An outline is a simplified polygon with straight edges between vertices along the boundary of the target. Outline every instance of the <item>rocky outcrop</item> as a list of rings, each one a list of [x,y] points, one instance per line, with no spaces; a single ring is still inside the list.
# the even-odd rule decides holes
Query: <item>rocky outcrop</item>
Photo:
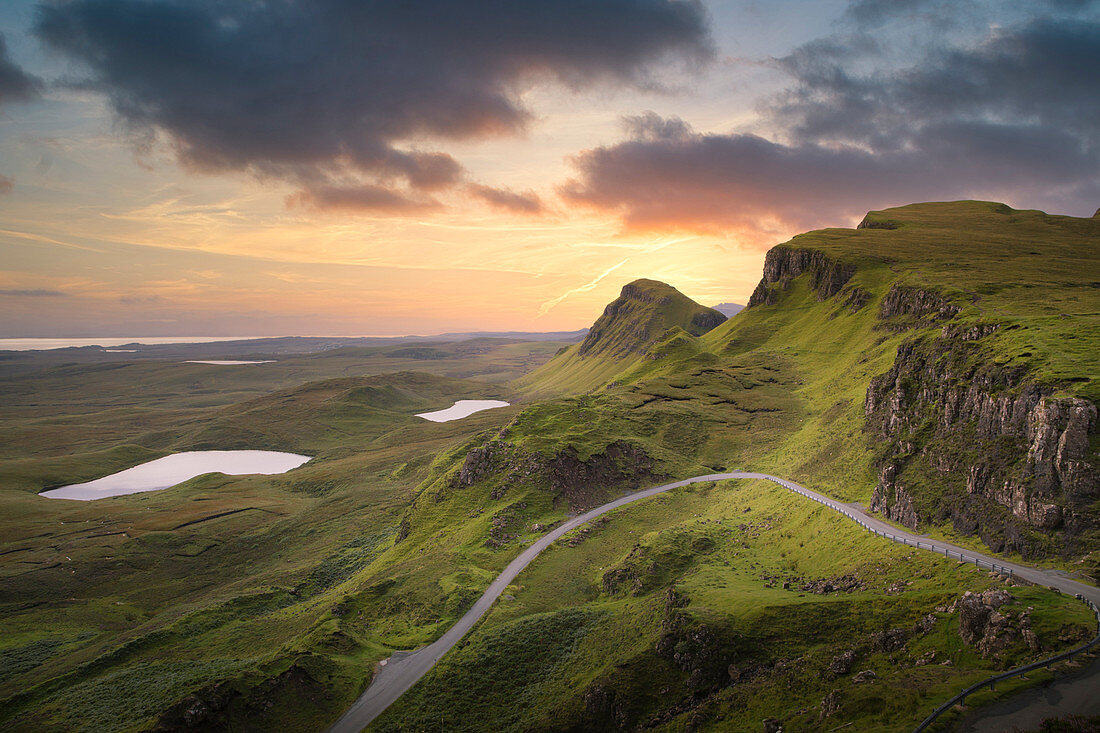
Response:
[[[824,720],[840,711],[841,704],[841,698],[837,690],[832,690],[822,698],[820,705],[820,712],[819,719]]]
[[[474,448],[467,453],[462,466],[450,482],[453,487],[469,487],[492,475],[515,458],[517,451],[513,444],[495,440],[487,443],[482,446]]]
[[[857,652],[854,650],[847,650],[834,657],[828,667],[829,672],[835,675],[839,676],[848,674],[851,670],[853,664],[857,657]]]
[[[663,625],[662,633],[655,647],[656,654],[671,661],[683,672],[689,676],[689,684],[696,688],[706,688],[725,683],[728,678],[728,670],[735,660],[723,642],[717,630],[705,623],[694,622],[684,615],[676,614]]]
[[[896,328],[904,328],[929,325],[937,321],[949,320],[960,312],[961,308],[937,291],[921,288],[894,284],[880,303],[879,318],[883,320],[903,319],[900,324],[892,325]]]
[[[748,307],[777,302],[778,291],[786,289],[792,279],[804,273],[809,273],[811,286],[818,295],[820,301],[838,294],[855,272],[854,265],[842,264],[817,250],[778,246],[768,251],[765,258],[763,277],[749,300]]]
[[[570,446],[564,448],[546,462],[546,470],[552,490],[557,498],[568,503],[572,511],[589,508],[599,502],[600,490],[609,487],[625,487],[635,490],[645,483],[658,477],[654,472],[654,461],[642,448],[634,444],[619,440],[608,445],[604,450],[585,459],[580,458],[576,450]]]
[[[850,593],[867,589],[866,585],[856,576],[848,574],[811,580],[801,576],[786,576],[782,578],[782,589],[787,590],[806,592],[821,595],[826,595],[834,593]],[[762,575],[767,587],[771,587],[779,580],[780,576],[768,574]]]
[[[689,599],[670,588],[665,597],[665,615],[655,649],[657,655],[670,661],[689,677],[688,684],[697,690],[714,689],[731,681],[736,682],[747,677],[748,673],[739,667],[738,640],[730,629],[699,621],[684,609]]]
[[[855,286],[849,286],[842,291],[841,296],[843,304],[843,308],[833,313],[831,317],[838,315],[841,311],[846,310],[849,314],[853,314],[857,312],[867,305],[873,297],[871,292],[861,287]]]
[[[1001,328],[1001,324],[993,322],[981,322],[979,323],[968,323],[964,324],[950,323],[943,326],[942,335],[943,339],[962,341],[976,341],[991,335]]]
[[[882,514],[889,519],[912,529],[916,529],[920,521],[920,517],[916,511],[912,496],[901,486],[896,483],[897,466],[893,464],[889,464],[881,470],[879,483],[873,491],[869,507],[874,512]]]
[[[583,459],[573,446],[567,446],[552,455],[525,451],[513,443],[502,440],[491,440],[468,451],[460,468],[449,480],[448,486],[453,489],[463,489],[483,482],[493,486],[490,499],[501,499],[511,487],[523,485],[550,488],[557,500],[566,502],[571,510],[589,508],[600,502],[607,488],[636,488],[659,477],[654,471],[654,461],[640,446],[621,440],[610,443],[601,451]],[[447,494],[443,491],[436,494],[436,501],[442,501]]]
[[[586,689],[584,695],[585,720],[588,726],[597,727],[604,730],[626,730],[630,722],[629,715],[621,695],[618,691],[607,685],[597,682]]]
[[[231,702],[240,697],[241,693],[234,688],[229,681],[221,681],[198,690],[164,711],[159,718],[153,730],[157,733],[174,733],[187,731],[224,730],[228,729],[225,712]]]
[[[264,712],[272,708],[276,700],[296,699],[304,705],[308,705],[330,693],[326,689],[302,663],[294,662],[282,673],[253,684],[240,680],[224,680],[199,689],[163,712],[152,729],[157,733],[185,733],[239,730],[244,720],[254,729],[266,729],[271,721],[264,719]],[[315,655],[308,655],[302,658],[306,662],[320,658]]]
[[[963,641],[977,650],[983,658],[996,658],[1009,646],[1019,640],[1023,640],[1032,651],[1041,649],[1038,640],[1031,628],[1029,609],[1012,612],[1002,608],[1016,599],[1006,590],[992,590],[976,594],[968,591],[952,605],[951,612],[957,611],[959,616],[959,634]]]
[[[1029,527],[1046,533],[1063,529],[1069,536],[1081,536],[1090,526],[1086,508],[1100,496],[1100,476],[1090,454],[1089,439],[1097,430],[1097,407],[1086,399],[1056,395],[1055,388],[1035,383],[1024,367],[999,364],[984,357],[979,335],[996,329],[948,328],[936,338],[915,338],[900,345],[891,370],[872,380],[865,398],[865,414],[868,425],[883,446],[880,453],[881,478],[872,498],[872,509],[913,528],[923,518],[952,519],[959,531],[979,534],[995,550],[1013,549],[1032,555],[1042,550],[1027,538]],[[948,491],[922,493],[911,482],[947,485]],[[1007,509],[1006,517],[998,518],[986,509],[991,502]]]
[[[502,548],[510,541],[517,537],[524,524],[524,520],[521,511],[527,508],[527,504],[524,500],[508,506],[494,514],[490,522],[489,535],[484,546],[494,549]]]

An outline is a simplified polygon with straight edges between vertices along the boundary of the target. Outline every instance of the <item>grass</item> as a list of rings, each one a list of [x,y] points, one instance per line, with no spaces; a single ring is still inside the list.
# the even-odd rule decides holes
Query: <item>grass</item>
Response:
[[[863,531],[828,510],[765,482],[723,482],[690,487],[618,510],[609,521],[573,548],[559,543],[546,551],[522,574],[465,643],[381,717],[371,730],[520,730],[601,726],[583,701],[599,698],[598,690],[616,689],[628,727],[643,724],[650,716],[687,702],[692,714],[675,716],[657,729],[679,730],[689,720],[709,720],[724,730],[742,730],[768,716],[780,717],[791,730],[817,730],[819,701],[834,688],[845,691],[841,719],[865,730],[893,730],[924,717],[936,697],[979,678],[999,666],[981,659],[958,638],[955,616],[935,611],[964,592],[999,585],[973,567],[895,545]],[[730,665],[763,670],[744,683],[697,689],[675,665],[653,654],[666,619],[665,598],[670,583],[689,602],[683,610],[694,623],[706,625],[733,642],[714,645],[719,671]],[[912,638],[900,653],[862,652],[853,673],[871,668],[879,677],[865,689],[824,672],[834,655],[887,628],[909,628],[930,612],[938,617],[932,632]],[[1020,606],[1034,605],[1034,629],[1046,643],[1056,644],[1064,622],[1089,629],[1089,613],[1075,601],[1030,588],[1012,588]],[[853,574],[866,588],[853,593],[818,595],[783,589],[768,577],[807,573],[822,576]],[[651,582],[609,592],[604,581],[609,573],[634,565]],[[547,642],[545,629],[586,613],[582,634],[572,629]],[[952,667],[914,668],[915,661],[932,649]],[[1023,658],[1028,652],[1016,647],[999,665]],[[899,595],[884,592],[898,581],[912,581]],[[791,718],[790,711],[812,707],[814,714]],[[702,715],[695,707],[701,693],[705,699]],[[527,647],[511,640],[524,633]]]
[[[235,693],[214,715],[233,729],[315,730],[331,722],[369,682],[373,662],[438,638],[525,545],[573,511],[665,479],[740,468],[786,476],[845,501],[867,501],[878,479],[879,448],[865,426],[864,401],[870,379],[889,370],[903,341],[937,334],[936,324],[880,322],[878,306],[894,284],[934,284],[963,308],[960,323],[1005,323],[982,356],[1015,364],[1058,393],[1095,398],[1096,224],[969,202],[874,212],[897,229],[825,230],[794,239],[857,266],[843,293],[824,301],[803,277],[792,280],[774,305],[753,307],[701,336],[690,332],[690,306],[630,311],[644,336],[631,345],[622,323],[608,323],[609,352],[583,356],[576,344],[527,376],[512,382],[563,346],[486,342],[333,352],[289,359],[245,373],[159,363],[23,366],[0,379],[0,396],[13,404],[0,423],[12,438],[0,468],[0,619],[0,722],[16,730],[68,729],[118,716],[117,730],[146,728],[189,693],[214,701],[220,681]],[[997,668],[1036,656],[1018,642],[997,659],[984,659],[960,640],[956,616],[944,610],[963,592],[1000,585],[977,569],[877,539],[822,507],[766,482],[699,484],[631,505],[548,549],[522,574],[463,644],[377,722],[378,730],[538,730],[646,725],[658,730],[745,730],[776,716],[788,730],[820,730],[822,698],[837,692],[828,725],[871,731],[910,727],[954,692]],[[284,477],[200,477],[168,491],[82,504],[34,497],[43,486],[90,478],[172,450],[228,445],[301,451],[318,458]],[[1051,650],[1093,623],[1078,602],[1037,589],[1012,588],[1018,607],[1031,606],[1034,631]],[[428,424],[412,416],[463,397],[501,397],[517,404],[452,423]],[[855,576],[863,589],[824,595],[782,587],[785,578],[819,579]],[[160,674],[127,712],[102,697],[110,685],[132,686]],[[835,656],[851,649],[858,660],[848,676],[827,672]],[[874,640],[893,628],[910,630],[905,647],[887,649]],[[862,310],[845,305],[854,287],[870,294]],[[875,682],[853,685],[851,674],[875,671]],[[925,632],[911,630],[931,613],[935,620]],[[928,490],[947,490],[929,473]],[[917,665],[932,650],[937,663]]]
[[[159,423],[130,443],[111,444],[118,436],[107,430],[85,452],[64,450],[83,441],[84,419],[95,421],[119,385],[90,386],[119,372],[95,367],[83,376],[69,368],[73,393],[86,395],[68,405],[72,422],[54,416],[40,438],[21,437],[33,457],[3,462],[0,614],[4,640],[0,645],[0,718],[15,729],[143,729],[187,693],[227,678],[242,688],[246,703],[264,706],[275,697],[270,685],[304,654],[328,660],[320,707],[287,708],[282,719],[315,728],[360,690],[370,672],[362,654],[379,654],[377,644],[342,640],[336,614],[347,591],[392,540],[400,514],[439,449],[509,417],[515,409],[484,412],[458,423],[428,424],[411,413],[448,406],[461,397],[513,396],[493,384],[415,373],[328,380],[257,397],[231,409],[214,406],[171,414],[172,436],[164,437]],[[33,493],[50,485],[95,477],[177,449],[238,446],[299,450],[319,457],[286,476],[202,476],[170,490],[88,503],[46,500]],[[122,716],[100,696],[113,685],[138,685],[150,677],[158,677]],[[466,370],[497,369],[491,343],[487,354],[472,354]],[[30,394],[41,388],[43,375],[25,374],[21,386]],[[70,398],[59,395],[37,408],[45,415]],[[132,400],[152,404],[162,398],[132,389]],[[133,365],[156,372],[179,365]],[[58,438],[52,446],[43,442],[47,433]],[[262,378],[253,390],[266,392]],[[114,717],[116,728],[101,722]],[[125,697],[110,704],[127,706]]]

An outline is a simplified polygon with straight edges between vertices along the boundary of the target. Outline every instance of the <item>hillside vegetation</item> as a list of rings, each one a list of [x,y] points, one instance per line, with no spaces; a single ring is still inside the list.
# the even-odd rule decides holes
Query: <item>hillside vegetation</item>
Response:
[[[870,214],[860,229],[810,232],[772,250],[750,308],[698,338],[675,326],[647,343],[644,358],[624,359],[567,350],[522,382],[537,395],[556,385],[560,398],[529,408],[452,464],[456,473],[428,483],[405,519],[413,546],[442,537],[467,506],[492,517],[505,545],[553,523],[555,506],[589,507],[651,475],[676,477],[742,467],[792,477],[847,501],[867,502],[893,519],[932,533],[972,534],[993,549],[1062,564],[1085,576],[1096,573],[1096,358],[1100,222],[1011,210],[996,203],[925,204]],[[910,728],[953,689],[994,668],[1090,634],[1088,610],[1040,590],[1010,589],[1016,628],[996,642],[960,637],[959,595],[998,584],[964,567],[899,550],[769,487],[720,486],[698,501],[684,493],[629,510],[540,560],[459,652],[381,718],[377,729],[502,730],[622,728],[743,730],[769,716],[783,721],[786,730],[819,730],[823,720],[871,731]],[[1025,608],[1065,612],[1058,637],[1026,644],[1035,627]],[[590,494],[577,498],[552,466],[575,451]],[[498,706],[484,666],[494,666],[528,705]],[[982,489],[981,476],[1016,482],[1013,497]],[[1039,503],[1059,506],[1061,522],[1035,521]],[[864,686],[841,670],[874,672]],[[604,458],[612,452],[631,459],[615,466]],[[535,652],[520,642],[543,639]],[[1047,292],[1029,301],[1022,293]]]
[[[619,297],[608,305],[581,342],[564,350],[550,363],[518,381],[529,393],[539,395],[572,392],[585,392],[597,387],[629,367],[658,356],[653,350],[660,341],[670,339],[681,333],[687,336],[700,336],[725,321],[727,317],[716,310],[699,305],[669,285],[657,281],[641,279],[625,285]]]
[[[1053,216],[981,202],[918,205],[869,214],[861,228],[813,231],[771,250],[751,306],[727,321],[660,282],[628,284],[584,339],[508,386],[405,373],[307,384],[154,426],[161,443],[80,442],[97,467],[53,453],[0,467],[21,489],[5,538],[0,720],[12,730],[315,730],[334,720],[369,682],[376,661],[439,638],[525,545],[572,513],[640,487],[719,470],[754,469],[788,477],[846,501],[863,502],[908,526],[1095,575],[1097,554],[1097,342],[1100,338],[1100,221]],[[696,484],[620,509],[569,535],[534,561],[458,649],[371,726],[380,731],[752,730],[772,718],[788,731],[908,729],[959,689],[995,670],[1066,647],[1094,634],[1092,614],[1080,603],[870,536],[830,511],[766,482]],[[320,459],[282,477],[203,477],[164,492],[45,510],[26,493],[46,475],[67,480],[155,452],[233,442],[314,452]],[[517,405],[436,426],[410,417],[425,406],[473,395],[511,398]]]

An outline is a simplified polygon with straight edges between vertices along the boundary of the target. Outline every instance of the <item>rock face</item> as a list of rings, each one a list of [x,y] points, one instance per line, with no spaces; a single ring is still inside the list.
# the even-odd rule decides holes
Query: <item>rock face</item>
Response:
[[[812,288],[817,292],[820,301],[839,293],[855,272],[854,265],[841,264],[817,250],[777,246],[768,251],[765,258],[763,277],[749,300],[748,308],[763,304],[775,304],[777,297],[777,291],[788,287],[791,280],[804,273],[809,273]]]
[[[996,329],[947,327],[937,338],[917,337],[900,345],[892,369],[871,381],[865,400],[866,424],[885,445],[880,461],[881,475],[872,499],[872,509],[912,528],[924,518],[951,518],[960,531],[979,534],[995,550],[1014,549],[1032,555],[1039,550],[1026,536],[1028,528],[1048,532],[1062,528],[1071,537],[1088,530],[1087,506],[1100,496],[1100,476],[1091,461],[1089,439],[1097,430],[1097,408],[1090,401],[1073,397],[1056,397],[1053,388],[1034,383],[1024,368],[991,363],[983,358],[979,340]],[[923,496],[907,484],[910,477],[927,476],[954,489],[938,497]],[[919,297],[917,313],[944,313],[932,300]],[[988,511],[991,502],[1008,510],[1000,519]]]
[[[883,298],[880,305],[879,318],[883,320],[909,316],[909,321],[904,327],[915,325],[910,322],[915,320],[921,325],[929,325],[933,322],[951,319],[960,312],[961,308],[936,291],[932,290],[894,284]]]
[[[917,529],[920,519],[915,509],[913,500],[907,491],[895,482],[897,470],[896,465],[890,464],[882,468],[879,483],[873,492],[869,506],[871,510],[882,514],[891,520],[913,529]]]

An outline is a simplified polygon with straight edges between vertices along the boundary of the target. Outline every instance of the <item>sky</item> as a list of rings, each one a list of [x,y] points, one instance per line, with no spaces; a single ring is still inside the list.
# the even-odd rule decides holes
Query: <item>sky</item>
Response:
[[[745,302],[758,281],[765,250],[807,229],[855,225],[867,211],[921,201],[978,198],[1076,216],[1091,216],[1100,204],[1100,3],[1089,0],[417,0],[3,0],[0,17],[0,337],[299,335],[398,335],[480,330],[558,331],[587,327],[626,282],[642,277],[666,281],[701,303]]]

